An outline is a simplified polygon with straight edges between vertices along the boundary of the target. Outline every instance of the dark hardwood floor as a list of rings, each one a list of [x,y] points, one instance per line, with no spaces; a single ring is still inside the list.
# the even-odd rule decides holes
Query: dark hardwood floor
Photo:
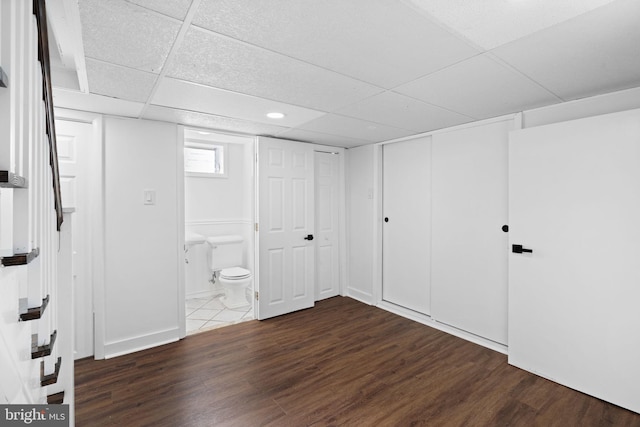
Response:
[[[315,308],[264,321],[252,321],[190,336],[179,342],[112,359],[97,361],[85,359],[76,362],[76,422],[77,426],[289,426],[563,426],[640,426],[640,415],[567,388],[508,365],[506,356],[395,315],[348,298],[336,297],[317,303]]]

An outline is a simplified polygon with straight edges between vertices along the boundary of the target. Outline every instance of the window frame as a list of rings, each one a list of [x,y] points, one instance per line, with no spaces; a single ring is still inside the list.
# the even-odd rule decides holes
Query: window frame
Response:
[[[184,152],[184,171],[185,177],[223,178],[228,178],[228,144],[223,142],[202,140],[200,139],[189,138],[185,139],[183,148]],[[222,172],[203,172],[187,171],[187,160],[186,149],[207,150],[216,152],[216,164],[221,165]]]

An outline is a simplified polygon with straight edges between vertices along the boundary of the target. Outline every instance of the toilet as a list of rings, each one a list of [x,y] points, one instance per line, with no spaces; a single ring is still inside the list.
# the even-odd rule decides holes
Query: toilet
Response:
[[[243,253],[243,237],[238,235],[228,235],[224,236],[213,236],[205,239],[210,247],[209,268],[212,273],[218,273],[217,279],[224,289],[226,295],[220,299],[227,308],[234,308],[245,307],[249,305],[246,295],[246,291],[252,280],[252,275],[250,271],[242,267]]]

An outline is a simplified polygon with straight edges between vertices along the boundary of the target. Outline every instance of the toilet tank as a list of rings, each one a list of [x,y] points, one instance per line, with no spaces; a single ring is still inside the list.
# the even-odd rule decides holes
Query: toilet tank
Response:
[[[207,242],[211,249],[210,251],[209,266],[212,271],[219,271],[226,268],[238,266],[242,266],[243,260],[243,237],[238,235],[224,235],[222,236],[213,236],[207,238]]]

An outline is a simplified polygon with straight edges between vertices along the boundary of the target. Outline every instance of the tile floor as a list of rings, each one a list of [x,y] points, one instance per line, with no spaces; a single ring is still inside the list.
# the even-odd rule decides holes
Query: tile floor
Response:
[[[211,297],[187,299],[185,303],[186,321],[186,325],[187,335],[196,333],[241,322],[254,319],[253,314],[252,306],[248,303],[246,307],[231,309],[226,308],[220,300],[222,295],[218,294]]]

